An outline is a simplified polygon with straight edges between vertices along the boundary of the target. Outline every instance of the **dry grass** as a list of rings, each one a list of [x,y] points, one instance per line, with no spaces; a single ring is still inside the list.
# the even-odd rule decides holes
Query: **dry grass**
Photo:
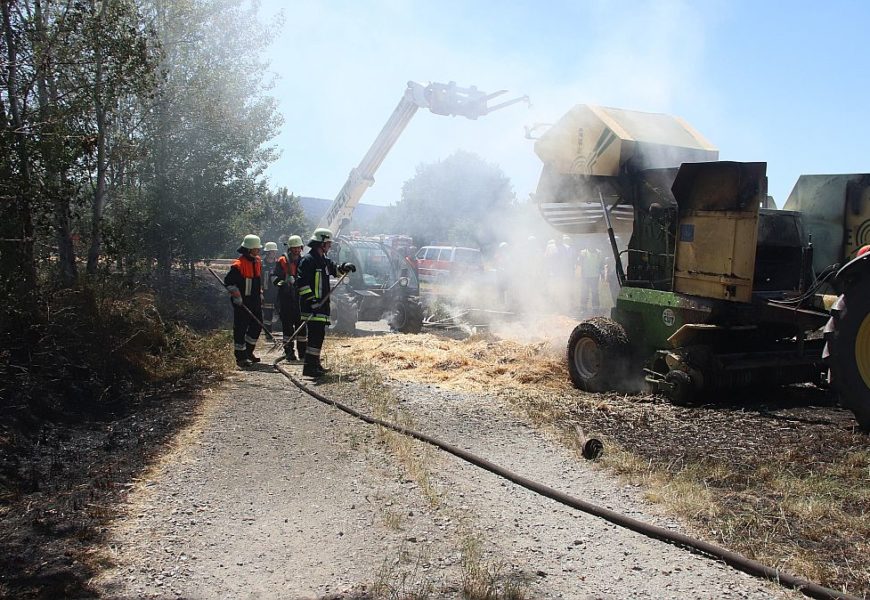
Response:
[[[437,585],[432,581],[428,566],[430,561],[425,549],[419,550],[415,553],[408,552],[404,547],[399,550],[398,556],[391,556],[386,558],[376,574],[375,579],[371,587],[371,597],[380,600],[427,600],[435,596]]]
[[[506,565],[500,561],[488,561],[484,559],[479,538],[469,534],[462,538],[462,556],[461,560],[463,597],[467,600],[524,600],[527,596],[527,583],[520,577],[508,572]]]
[[[438,491],[431,480],[427,466],[433,459],[433,449],[428,445],[383,427],[377,427],[377,434],[401,465],[408,477],[416,483],[422,495],[433,508],[438,507],[441,502]],[[373,417],[411,429],[416,429],[416,424],[407,414],[398,409],[396,398],[384,384],[372,364],[362,370],[364,374],[358,382],[366,400],[371,404]]]
[[[572,447],[576,425],[606,441],[602,465],[644,487],[647,497],[674,515],[681,516],[698,535],[758,560],[831,587],[859,595],[870,594],[870,454],[866,436],[855,433],[851,414],[832,406],[816,389],[792,388],[755,397],[750,392],[705,408],[680,408],[646,396],[626,397],[613,394],[587,394],[573,389],[568,378],[561,349],[546,341],[532,339],[527,343],[478,336],[458,341],[426,334],[415,336],[386,336],[336,340],[329,354],[359,365],[361,356],[385,378],[434,384],[445,388],[500,396],[533,424],[555,430]]]

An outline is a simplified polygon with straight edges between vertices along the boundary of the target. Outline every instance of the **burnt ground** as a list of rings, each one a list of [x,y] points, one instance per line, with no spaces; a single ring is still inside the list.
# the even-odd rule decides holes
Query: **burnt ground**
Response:
[[[0,530],[0,597],[23,598],[96,597],[87,584],[101,568],[91,553],[103,541],[109,522],[118,515],[129,490],[145,467],[162,452],[166,444],[191,418],[197,402],[195,395],[153,395],[131,403],[124,414],[106,415],[76,422],[35,422],[31,431],[11,431],[6,425],[0,432],[3,443],[3,470],[17,472],[21,478],[21,489],[6,492],[0,500],[2,523]]]

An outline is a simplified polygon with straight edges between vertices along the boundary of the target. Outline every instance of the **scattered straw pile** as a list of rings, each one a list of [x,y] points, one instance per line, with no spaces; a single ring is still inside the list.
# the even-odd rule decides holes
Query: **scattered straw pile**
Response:
[[[447,388],[473,392],[489,392],[521,389],[529,385],[539,390],[564,391],[570,387],[563,361],[544,341],[525,345],[511,341],[490,339],[476,336],[460,341],[425,334],[413,336],[401,336],[395,335],[335,341],[330,353],[332,359],[358,363],[360,359],[376,364],[384,375],[401,380],[437,384]]]

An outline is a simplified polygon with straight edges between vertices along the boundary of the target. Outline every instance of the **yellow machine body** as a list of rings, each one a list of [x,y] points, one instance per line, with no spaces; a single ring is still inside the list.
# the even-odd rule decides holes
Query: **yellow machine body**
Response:
[[[723,161],[717,163],[701,165],[683,165],[673,185],[673,191],[679,207],[679,218],[674,275],[674,292],[721,300],[751,302],[756,259],[759,208],[767,193],[766,163],[739,163]]]

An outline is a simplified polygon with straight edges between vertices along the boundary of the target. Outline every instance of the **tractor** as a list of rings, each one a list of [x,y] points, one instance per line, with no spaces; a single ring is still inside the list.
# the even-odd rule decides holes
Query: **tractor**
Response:
[[[535,149],[544,164],[536,195],[542,215],[556,228],[567,233],[608,233],[621,288],[609,318],[595,317],[578,324],[570,336],[567,348],[568,371],[575,386],[586,391],[637,391],[645,387],[678,403],[690,404],[723,390],[798,383],[831,384],[863,429],[870,429],[870,253],[850,261],[870,226],[870,184],[864,175],[825,176],[840,185],[805,185],[792,194],[804,199],[785,205],[796,210],[776,210],[767,193],[766,164],[718,161],[718,152],[686,122],[671,116],[579,104],[538,140]],[[824,231],[817,223],[820,214],[839,225],[840,236],[828,235],[818,247]],[[627,251],[617,250],[615,232],[630,236]]]

